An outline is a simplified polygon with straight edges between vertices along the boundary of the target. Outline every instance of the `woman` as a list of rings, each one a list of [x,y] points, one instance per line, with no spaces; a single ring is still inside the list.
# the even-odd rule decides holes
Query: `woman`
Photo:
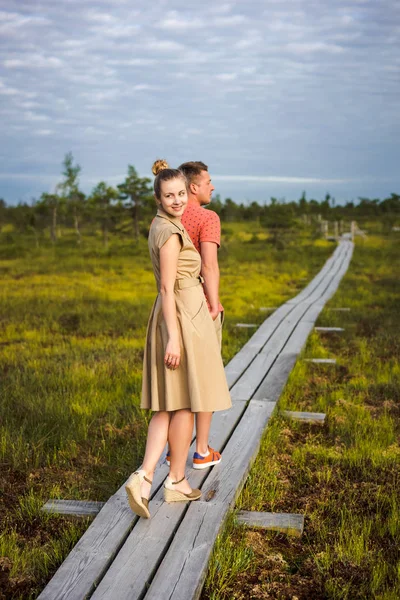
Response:
[[[141,407],[155,412],[149,425],[145,455],[141,469],[132,475],[126,486],[130,505],[133,511],[141,516],[149,518],[148,502],[154,470],[168,440],[170,451],[170,471],[164,485],[164,497],[167,502],[197,500],[201,495],[200,490],[192,490],[185,476],[185,467],[193,430],[193,412],[224,410],[232,406],[214,325],[207,308],[200,277],[201,260],[180,220],[187,203],[186,181],[182,173],[175,169],[170,169],[165,161],[156,161],[153,166],[155,198],[158,206],[157,214],[151,225],[148,241],[158,292],[148,323],[144,361]]]

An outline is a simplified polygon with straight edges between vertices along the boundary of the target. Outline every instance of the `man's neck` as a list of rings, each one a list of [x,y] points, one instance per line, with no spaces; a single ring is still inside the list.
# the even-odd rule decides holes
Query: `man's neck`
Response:
[[[192,204],[196,206],[200,207],[202,206],[200,202],[197,198],[198,197],[188,196],[188,204]]]

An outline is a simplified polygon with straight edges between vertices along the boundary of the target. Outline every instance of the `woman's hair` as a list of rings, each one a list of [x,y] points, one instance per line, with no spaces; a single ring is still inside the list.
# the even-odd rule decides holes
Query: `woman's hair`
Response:
[[[160,199],[161,195],[161,186],[162,182],[171,180],[176,178],[180,178],[184,180],[186,186],[186,178],[184,174],[179,170],[170,168],[166,160],[160,159],[155,161],[152,167],[152,171],[155,176],[154,185],[154,191],[156,198]]]

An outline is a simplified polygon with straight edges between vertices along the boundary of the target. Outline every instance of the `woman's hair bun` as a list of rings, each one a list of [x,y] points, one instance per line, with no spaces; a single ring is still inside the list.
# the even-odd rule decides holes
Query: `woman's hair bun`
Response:
[[[166,160],[160,159],[155,161],[152,167],[152,171],[155,176],[163,170],[170,168]]]

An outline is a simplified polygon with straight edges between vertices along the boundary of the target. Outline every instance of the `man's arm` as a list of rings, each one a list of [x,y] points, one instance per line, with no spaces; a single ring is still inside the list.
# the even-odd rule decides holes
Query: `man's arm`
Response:
[[[204,279],[204,286],[206,295],[210,303],[211,311],[210,313],[214,321],[219,313],[219,281],[220,277],[217,252],[219,246],[214,242],[205,242],[200,243],[200,249],[202,264],[201,273]]]

